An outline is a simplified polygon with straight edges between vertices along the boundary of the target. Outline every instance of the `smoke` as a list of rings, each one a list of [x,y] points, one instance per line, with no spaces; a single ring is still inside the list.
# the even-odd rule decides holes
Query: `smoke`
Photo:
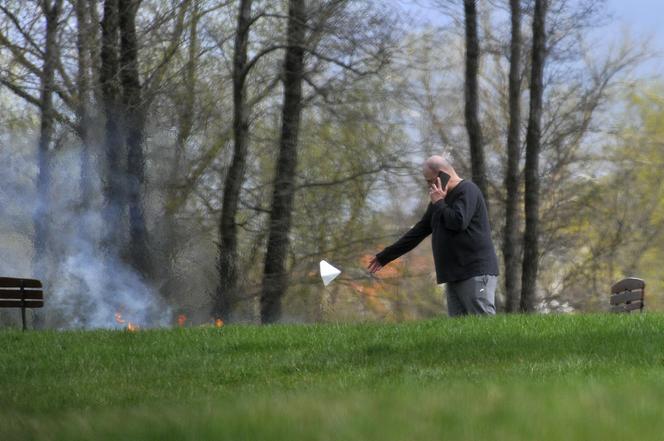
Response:
[[[3,156],[9,159],[9,167],[3,171],[0,183],[0,276],[40,278],[44,283],[45,307],[37,312],[40,326],[63,329],[72,328],[116,328],[120,326],[115,319],[115,314],[119,312],[125,320],[143,327],[165,326],[171,322],[171,312],[158,294],[154,284],[149,283],[124,261],[123,248],[126,243],[128,228],[121,228],[119,243],[102,246],[102,237],[106,224],[102,214],[103,201],[97,155],[92,155],[91,174],[93,198],[86,207],[81,200],[81,146],[74,144],[59,149],[51,164],[52,178],[44,208],[39,206],[36,188],[37,176],[36,138],[4,134],[2,141]],[[44,255],[35,255],[33,217],[39,207],[47,210],[48,239]]]

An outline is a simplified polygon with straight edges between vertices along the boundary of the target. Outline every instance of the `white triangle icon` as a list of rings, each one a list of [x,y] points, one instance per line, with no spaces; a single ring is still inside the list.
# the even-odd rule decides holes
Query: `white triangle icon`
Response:
[[[341,272],[341,271],[328,263],[323,259],[320,263],[320,271],[321,277],[325,286],[332,282]]]

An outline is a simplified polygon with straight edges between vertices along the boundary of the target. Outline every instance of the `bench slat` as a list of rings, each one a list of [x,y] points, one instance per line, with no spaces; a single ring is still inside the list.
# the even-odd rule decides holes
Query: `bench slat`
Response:
[[[643,307],[643,302],[641,301],[636,301],[629,304],[625,304],[624,307],[626,311],[630,311],[640,309]]]
[[[615,305],[623,303],[627,301],[642,300],[644,291],[641,289],[636,289],[638,290],[628,291],[622,292],[611,296],[610,301],[611,305]]]
[[[23,287],[30,288],[42,288],[42,284],[39,280],[31,279],[25,279],[4,277],[0,277],[0,288],[21,288],[21,281],[25,282],[24,283]]]
[[[643,302],[639,301],[638,301],[627,304],[619,305],[611,307],[611,311],[619,313],[624,312],[628,312],[641,309],[643,305]]]
[[[0,300],[0,308],[20,308],[23,306],[23,302],[20,300]],[[38,308],[44,306],[43,300],[25,300],[25,308]]]
[[[0,299],[4,300],[17,299],[21,300],[22,295],[20,290],[0,289]],[[43,298],[43,291],[39,290],[23,290],[23,296],[25,299],[42,300]]]
[[[639,289],[645,289],[645,284],[644,280],[636,278],[626,278],[614,284],[611,288],[611,294],[619,293],[625,291]]]

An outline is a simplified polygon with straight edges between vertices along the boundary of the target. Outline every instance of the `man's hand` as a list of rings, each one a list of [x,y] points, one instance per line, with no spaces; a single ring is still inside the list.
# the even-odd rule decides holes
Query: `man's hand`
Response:
[[[434,204],[440,200],[445,199],[447,192],[447,190],[442,188],[442,185],[439,177],[436,177],[435,181],[433,185],[431,185],[429,193],[431,201]]]
[[[380,264],[375,256],[371,259],[371,260],[368,267],[369,274],[373,274],[379,271],[384,267]]]

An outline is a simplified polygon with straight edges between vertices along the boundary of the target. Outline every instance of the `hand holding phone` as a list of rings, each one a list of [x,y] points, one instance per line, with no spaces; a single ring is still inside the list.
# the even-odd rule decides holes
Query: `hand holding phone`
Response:
[[[438,176],[439,180],[440,178],[441,190],[443,190],[444,191],[450,179],[450,175],[442,171],[439,171]]]
[[[434,183],[430,185],[429,194],[431,201],[431,203],[435,204],[440,200],[444,199],[446,195],[446,187],[450,179],[450,175],[444,172],[440,171],[434,180]]]

